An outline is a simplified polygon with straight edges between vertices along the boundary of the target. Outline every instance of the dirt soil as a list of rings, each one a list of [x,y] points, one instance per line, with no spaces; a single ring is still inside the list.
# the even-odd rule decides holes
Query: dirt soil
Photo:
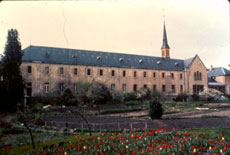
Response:
[[[146,128],[144,127],[152,128],[166,128],[170,129],[175,128],[175,129],[194,128],[201,128],[224,127],[230,127],[230,104],[206,104],[202,108],[196,112],[191,112],[171,114],[167,114],[163,116],[161,120],[152,120],[148,117],[144,117],[144,119],[139,119],[138,117],[146,116],[148,112],[135,112],[123,114],[118,114],[98,116],[92,116],[87,118],[92,128],[99,129],[122,129],[127,128],[125,129],[136,128]],[[51,126],[55,126],[59,128],[65,127],[74,128],[87,128],[87,126],[81,118],[72,116],[62,116],[60,117],[56,116],[54,117],[50,117],[46,118],[46,125]],[[207,110],[201,110],[203,108],[210,108]]]

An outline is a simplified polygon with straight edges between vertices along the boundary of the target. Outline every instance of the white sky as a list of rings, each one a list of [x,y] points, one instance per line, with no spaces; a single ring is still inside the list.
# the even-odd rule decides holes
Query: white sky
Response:
[[[133,54],[156,56],[161,56],[160,48],[162,44],[163,30],[163,15],[165,14],[166,27],[169,45],[171,49],[170,54],[172,58],[183,59],[192,57],[198,54],[208,69],[212,63],[213,67],[222,66],[229,68],[230,60],[229,21],[229,5],[227,0],[81,0],[75,1],[31,1],[27,2],[23,1],[12,2],[8,1],[4,1],[0,3],[0,53],[3,53],[6,41],[7,33],[8,29],[14,28],[19,31],[22,48],[33,45],[92,50]]]

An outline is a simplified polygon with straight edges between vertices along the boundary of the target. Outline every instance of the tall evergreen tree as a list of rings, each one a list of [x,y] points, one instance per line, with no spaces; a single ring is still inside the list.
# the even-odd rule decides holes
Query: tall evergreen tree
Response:
[[[21,44],[19,40],[18,33],[16,29],[12,29],[8,31],[7,41],[5,45],[5,49],[3,58],[2,59],[2,71],[1,71],[3,78],[2,85],[4,93],[5,102],[1,102],[1,107],[9,111],[16,110],[16,104],[21,103],[23,99],[24,93],[24,84],[20,69],[22,54],[23,56],[21,49]]]

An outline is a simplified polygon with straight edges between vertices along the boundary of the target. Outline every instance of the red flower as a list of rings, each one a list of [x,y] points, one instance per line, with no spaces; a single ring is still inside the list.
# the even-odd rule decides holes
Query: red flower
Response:
[[[37,155],[40,155],[42,153],[38,152],[37,151]]]
[[[208,144],[210,144],[210,140],[208,140]]]
[[[149,147],[147,147],[146,152],[149,152]]]
[[[199,150],[202,150],[202,147],[200,145]]]
[[[222,133],[220,133],[220,137],[222,137]]]
[[[101,153],[101,151],[99,151],[98,154],[100,155]]]
[[[182,152],[181,148],[180,150],[179,148],[179,152]]]

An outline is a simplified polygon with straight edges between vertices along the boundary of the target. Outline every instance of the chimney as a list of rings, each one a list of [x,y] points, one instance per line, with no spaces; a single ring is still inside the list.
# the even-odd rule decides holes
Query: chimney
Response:
[[[213,65],[211,65],[210,68],[210,70],[213,70]]]

